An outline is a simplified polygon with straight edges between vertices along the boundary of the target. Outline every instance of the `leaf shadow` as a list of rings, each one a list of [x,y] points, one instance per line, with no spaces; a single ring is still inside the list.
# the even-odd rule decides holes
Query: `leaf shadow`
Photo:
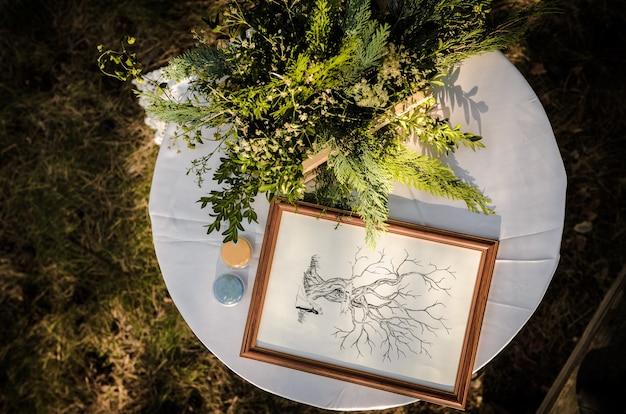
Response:
[[[478,134],[482,134],[482,124],[481,115],[487,112],[489,109],[488,105],[483,101],[478,101],[475,99],[479,89],[477,85],[466,91],[457,83],[459,77],[461,66],[456,66],[451,73],[441,79],[443,86],[437,87],[434,91],[435,96],[443,114],[444,118],[449,118],[452,112],[459,108],[463,111],[465,123],[470,125],[471,119],[475,121],[478,127]]]

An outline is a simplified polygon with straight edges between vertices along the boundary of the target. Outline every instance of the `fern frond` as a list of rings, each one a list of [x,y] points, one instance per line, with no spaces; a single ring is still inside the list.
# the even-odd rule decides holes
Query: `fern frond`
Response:
[[[325,53],[329,43],[329,37],[331,32],[333,19],[331,15],[332,9],[327,0],[317,0],[315,4],[315,8],[312,15],[310,27],[305,34],[306,40],[313,55],[322,55]]]
[[[364,220],[366,233],[366,241],[370,246],[374,246],[378,235],[385,230],[389,212],[388,201],[388,195],[393,191],[393,178],[386,169],[382,167],[376,158],[366,150],[357,155],[353,153],[347,154],[340,152],[334,156],[331,163],[335,177],[340,184],[349,188],[354,192],[354,198],[352,210]]]
[[[225,75],[227,68],[223,53],[222,51],[208,46],[201,47],[189,50],[177,57],[173,58],[163,70],[163,74],[170,80],[179,81],[185,78],[192,77],[205,80],[208,79],[218,79]]]
[[[387,43],[390,32],[390,26],[386,24],[381,25],[377,25],[372,22],[371,34],[363,38],[361,45],[361,51],[360,56],[361,62],[361,66],[364,70],[376,65],[386,54],[385,47]]]
[[[346,39],[357,37],[360,33],[364,33],[370,21],[371,17],[370,0],[350,0],[347,2],[345,18],[342,26]]]
[[[489,205],[491,201],[477,188],[459,179],[452,170],[444,166],[439,159],[421,155],[404,147],[394,156],[389,156],[385,162],[394,179],[411,187],[428,192],[434,195],[464,201],[468,210],[485,214],[494,214],[493,210]]]
[[[355,78],[355,51],[358,43],[357,41],[345,42],[336,54],[308,69],[308,74],[314,76],[315,89],[320,90],[339,87],[344,84],[349,84],[353,82]]]
[[[345,34],[344,41],[358,40],[355,51],[355,54],[358,60],[355,64],[354,72],[361,73],[378,64],[385,55],[386,51],[385,47],[387,44],[391,29],[387,23],[380,24],[377,20],[372,19],[372,15],[369,0],[350,0],[347,5],[346,16],[343,27]]]

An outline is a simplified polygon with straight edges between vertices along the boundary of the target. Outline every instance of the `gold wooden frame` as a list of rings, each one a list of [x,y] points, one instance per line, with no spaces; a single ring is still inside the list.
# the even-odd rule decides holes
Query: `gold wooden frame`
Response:
[[[281,234],[299,234],[281,227],[285,216],[290,220],[327,220],[339,231],[354,226],[363,230],[363,223],[360,219],[340,211],[301,202],[296,206],[274,202],[270,208],[264,239],[241,350],[241,356],[294,369],[405,395],[437,404],[463,409],[467,398],[481,327],[498,246],[498,241],[393,220],[389,220],[387,232],[382,237],[401,237],[403,241],[408,237],[408,243],[427,243],[441,249],[458,249],[461,255],[466,253],[476,264],[475,275],[470,276],[464,287],[472,287],[471,292],[465,294],[470,307],[454,316],[467,319],[464,332],[455,339],[459,345],[459,361],[453,383],[442,388],[418,377],[410,378],[384,369],[360,369],[359,358],[355,357],[355,363],[337,363],[330,357],[311,355],[306,352],[300,353],[296,348],[285,348],[265,345],[259,338],[260,328],[265,325],[270,329],[281,329],[280,323],[274,324],[272,320],[264,320],[264,308],[275,305],[266,304],[269,282],[272,277],[272,265],[285,258],[276,257],[277,241]],[[409,343],[406,348],[416,354],[409,357],[430,361],[412,348],[415,344]],[[327,306],[339,306],[329,301],[339,302],[337,295],[322,297],[331,299],[324,302]],[[316,309],[306,309],[315,314],[312,318],[317,318]],[[449,269],[437,269],[454,275]],[[419,369],[419,364],[413,364],[411,369]],[[357,338],[356,347],[364,346],[359,343]],[[276,302],[278,296],[271,299]],[[290,336],[290,331],[284,334]],[[470,269],[467,273],[475,272]]]

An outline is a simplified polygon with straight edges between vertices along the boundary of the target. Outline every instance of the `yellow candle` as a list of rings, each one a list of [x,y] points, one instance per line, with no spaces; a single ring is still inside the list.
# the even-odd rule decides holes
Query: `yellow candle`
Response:
[[[252,252],[251,245],[246,239],[239,237],[237,242],[227,242],[222,245],[221,252],[222,259],[227,266],[234,268],[242,268],[246,266],[251,258]]]

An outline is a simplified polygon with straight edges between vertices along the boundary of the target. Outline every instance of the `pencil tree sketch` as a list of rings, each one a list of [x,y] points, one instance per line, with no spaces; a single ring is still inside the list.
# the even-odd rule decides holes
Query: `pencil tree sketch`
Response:
[[[335,326],[334,336],[340,341],[340,349],[353,349],[360,358],[365,351],[373,354],[377,349],[384,361],[404,357],[409,353],[431,357],[430,350],[439,334],[450,334],[445,315],[445,298],[450,298],[455,272],[449,267],[441,267],[431,263],[425,266],[406,252],[401,258],[388,257],[383,250],[371,258],[358,248],[351,263],[351,274],[347,277],[333,277],[323,278],[320,274],[320,257],[313,255],[305,272],[296,297],[296,307],[298,311],[298,322],[304,323],[306,316],[323,315],[324,301],[340,304],[340,313],[348,316],[344,327]]]

